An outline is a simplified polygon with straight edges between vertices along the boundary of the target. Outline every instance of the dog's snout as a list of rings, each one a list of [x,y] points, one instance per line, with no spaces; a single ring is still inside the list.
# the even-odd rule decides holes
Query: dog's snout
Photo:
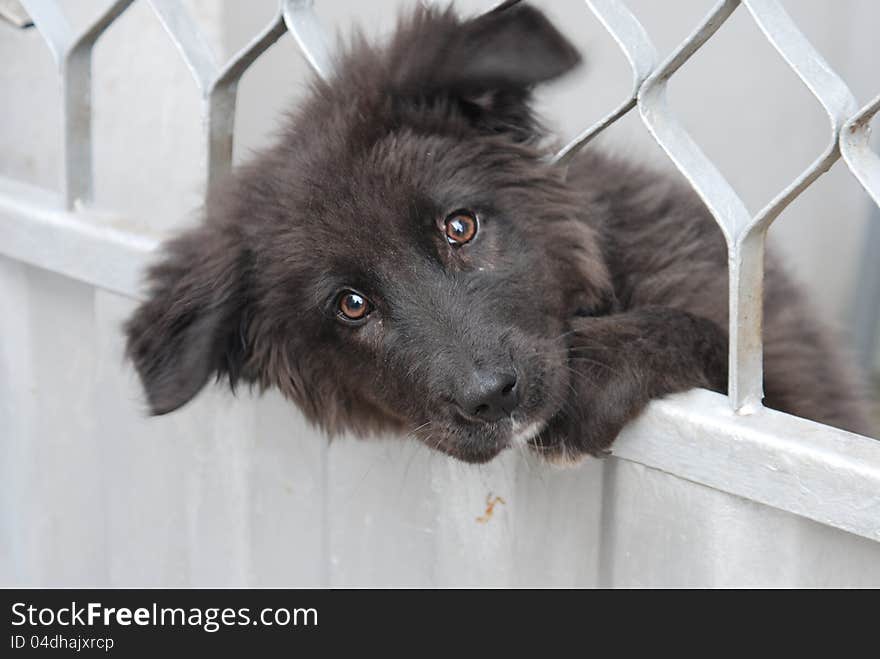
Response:
[[[465,416],[487,422],[495,421],[510,415],[519,404],[519,394],[517,386],[517,376],[511,371],[475,371],[467,383],[460,391],[456,401],[461,411]]]

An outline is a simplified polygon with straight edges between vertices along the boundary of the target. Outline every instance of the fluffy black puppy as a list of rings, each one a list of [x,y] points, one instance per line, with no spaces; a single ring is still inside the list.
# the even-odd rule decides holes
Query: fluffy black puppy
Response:
[[[150,296],[127,324],[129,354],[141,376],[152,411],[162,415],[188,402],[213,375],[281,390],[328,433],[412,432],[432,447],[467,461],[485,462],[512,443],[525,442],[550,459],[602,452],[651,398],[695,387],[726,388],[727,256],[721,233],[699,201],[684,186],[594,152],[583,153],[565,173],[550,165],[529,101],[532,87],[570,71],[580,61],[576,51],[539,11],[523,3],[510,2],[484,16],[462,22],[450,11],[420,9],[403,21],[388,47],[373,47],[361,39],[338,61],[334,76],[317,82],[277,143],[210,195],[204,224],[168,243],[165,258],[150,271]],[[767,268],[765,334],[766,400],[768,406],[864,433],[867,424],[852,384],[792,285],[772,260]]]

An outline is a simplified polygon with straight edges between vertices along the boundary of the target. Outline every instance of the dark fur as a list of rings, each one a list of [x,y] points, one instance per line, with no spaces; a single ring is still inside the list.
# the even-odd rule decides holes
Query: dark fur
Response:
[[[519,426],[542,421],[546,429],[529,441],[532,447],[552,457],[602,452],[651,398],[697,386],[723,391],[726,387],[727,317],[726,249],[719,230],[697,199],[683,186],[593,151],[576,158],[567,175],[546,163],[547,150],[529,104],[531,88],[571,70],[580,58],[537,9],[511,1],[488,15],[462,22],[449,11],[420,10],[403,22],[389,46],[378,49],[359,39],[339,61],[332,81],[315,83],[310,98],[294,114],[280,141],[210,195],[204,224],[170,242],[165,259],[150,271],[150,296],[127,324],[128,352],[140,374],[153,413],[165,414],[188,402],[213,375],[279,389],[328,433],[412,432],[433,447],[468,461],[487,461],[511,442],[512,420],[485,422],[465,418],[454,402],[478,371],[515,369],[521,402],[513,415]],[[770,407],[865,433],[866,425],[854,387],[796,291],[771,259],[766,279],[766,402]],[[333,305],[339,291],[351,287],[369,296],[377,307],[364,326],[352,329],[336,320]],[[454,251],[442,237],[442,218],[459,207],[476,211],[482,224],[474,242]]]

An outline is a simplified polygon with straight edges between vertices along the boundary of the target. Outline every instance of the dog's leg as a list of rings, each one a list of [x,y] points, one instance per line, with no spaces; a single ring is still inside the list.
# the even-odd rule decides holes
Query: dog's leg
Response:
[[[599,455],[607,451],[623,426],[640,412],[651,399],[701,386],[721,392],[726,391],[728,341],[726,332],[713,322],[686,312],[669,308],[647,307],[641,309],[603,317],[578,318],[573,321],[569,355],[571,393],[566,403],[542,434],[534,440],[535,447],[551,459],[563,460],[585,454]]]

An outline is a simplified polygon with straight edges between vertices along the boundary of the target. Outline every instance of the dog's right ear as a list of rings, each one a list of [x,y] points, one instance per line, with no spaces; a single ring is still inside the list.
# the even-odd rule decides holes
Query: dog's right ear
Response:
[[[426,10],[416,14],[414,23],[400,31],[391,51],[394,82],[399,92],[431,96],[451,96],[464,102],[476,112],[475,118],[496,132],[507,128],[519,133],[530,132],[532,120],[526,104],[530,91],[536,85],[556,78],[575,68],[581,61],[578,51],[553,25],[541,11],[520,0],[509,0],[489,12],[470,20],[460,21],[449,11]]]
[[[465,92],[483,92],[526,89],[540,83],[554,79],[571,70],[580,63],[580,55],[573,45],[559,32],[540,10],[518,0],[509,0],[487,13],[462,23],[450,40],[442,54],[431,77],[436,85]]]
[[[247,301],[245,254],[238,239],[214,227],[204,225],[183,234],[165,245],[164,258],[149,270],[150,288],[147,299],[126,323],[127,355],[137,369],[153,414],[162,414],[175,410],[195,396],[212,375],[227,375],[233,385],[240,374],[246,348],[244,344]]]

